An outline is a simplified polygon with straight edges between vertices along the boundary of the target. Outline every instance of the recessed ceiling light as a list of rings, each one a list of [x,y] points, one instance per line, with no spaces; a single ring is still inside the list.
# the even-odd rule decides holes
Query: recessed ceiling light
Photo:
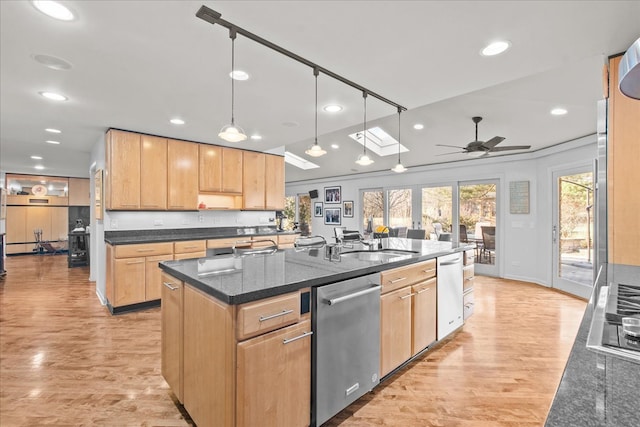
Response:
[[[68,62],[60,58],[54,56],[42,54],[34,54],[30,57],[42,65],[51,69],[58,70],[67,70],[72,68],[72,65]]]
[[[252,134],[250,138],[253,140],[261,140],[263,136],[255,134],[253,136]]]
[[[334,149],[338,149],[339,147],[339,145],[335,143],[333,143],[332,145],[331,143],[331,148]]]
[[[34,168],[38,170],[43,170],[44,168],[44,166],[40,165],[35,165]]]
[[[181,119],[177,118],[172,118],[174,119],[170,119],[170,123],[177,125],[181,125],[185,124],[185,121]]]
[[[40,156],[34,155],[29,157],[32,159],[37,160],[42,160],[42,157]]]
[[[46,128],[45,131],[52,133],[58,134],[62,132],[61,131],[57,129],[53,128]]]
[[[415,124],[414,124],[413,128],[417,130],[422,130],[424,127],[424,125],[419,123]]]
[[[488,45],[480,51],[483,56],[493,56],[502,53],[508,49],[512,44],[508,41],[497,41]]]
[[[45,97],[45,98],[57,101],[65,101],[69,99],[66,96],[59,94],[51,92],[38,92],[41,96]]]
[[[73,13],[66,6],[54,1],[50,1],[44,0],[42,1],[32,1],[32,4],[41,12],[53,18],[60,20],[66,21],[70,21],[75,18]]]
[[[339,105],[328,105],[324,107],[324,110],[328,112],[333,113],[337,112],[342,111],[343,107]]]
[[[549,112],[553,115],[560,116],[560,115],[564,115],[568,113],[568,110],[564,108],[558,107],[553,109]]]
[[[58,145],[61,143],[59,141],[51,140],[46,140],[46,143]]]
[[[228,75],[235,80],[243,81],[249,79],[249,75],[247,72],[240,70],[234,70]]]

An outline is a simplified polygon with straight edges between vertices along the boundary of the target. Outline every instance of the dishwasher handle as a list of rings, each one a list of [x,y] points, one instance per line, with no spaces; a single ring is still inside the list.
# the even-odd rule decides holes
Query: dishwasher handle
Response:
[[[458,257],[457,259],[451,261],[447,261],[440,263],[441,266],[452,265],[454,265],[459,263],[462,261],[462,257]]]
[[[328,305],[334,305],[343,302],[374,292],[379,291],[381,288],[380,284],[372,287],[359,291],[339,297],[325,300]]]

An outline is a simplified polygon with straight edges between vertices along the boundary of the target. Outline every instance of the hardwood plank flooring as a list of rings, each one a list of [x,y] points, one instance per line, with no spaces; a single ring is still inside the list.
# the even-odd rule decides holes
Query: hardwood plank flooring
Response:
[[[88,281],[88,267],[68,269],[65,256],[21,256],[6,259],[7,278],[0,280],[0,425],[4,427],[49,425],[64,426],[182,426],[193,424],[176,403],[160,372],[160,309],[152,309],[141,312],[111,316],[95,295],[95,283]],[[542,426],[558,384],[586,304],[581,300],[532,284],[477,276],[475,282],[476,311],[461,331],[400,371],[373,392],[365,396],[328,422],[326,426],[532,426]]]

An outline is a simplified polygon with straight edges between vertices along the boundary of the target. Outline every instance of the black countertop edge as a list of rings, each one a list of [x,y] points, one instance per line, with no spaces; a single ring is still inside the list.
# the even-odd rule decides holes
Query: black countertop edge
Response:
[[[637,405],[640,400],[640,365],[616,356],[606,355],[588,349],[586,345],[594,309],[593,297],[586,308],[564,371],[546,419],[545,427],[585,426],[601,426],[634,427],[638,425],[638,409]],[[618,266],[609,264],[606,283],[610,282],[622,271],[626,274],[629,270],[628,266]],[[632,267],[636,281],[640,276],[640,267]]]
[[[194,240],[203,240],[229,238],[238,238],[258,236],[266,236],[298,234],[301,232],[285,231],[279,231],[274,227],[264,227],[257,226],[253,227],[225,227],[203,228],[168,229],[156,230],[131,230],[105,231],[104,241],[112,245],[120,245],[150,243],[155,243]],[[253,232],[245,232],[248,230],[256,230]]]
[[[296,291],[305,288],[322,286],[337,282],[408,265],[475,248],[475,244],[467,244],[440,251],[414,255],[413,257],[392,262],[371,264],[370,262],[362,261],[362,266],[348,271],[337,272],[281,285],[234,295],[229,295],[213,287],[203,283],[195,277],[181,272],[162,262],[158,264],[162,270],[174,277],[229,305],[236,305],[255,301]],[[295,249],[285,249],[291,251]]]

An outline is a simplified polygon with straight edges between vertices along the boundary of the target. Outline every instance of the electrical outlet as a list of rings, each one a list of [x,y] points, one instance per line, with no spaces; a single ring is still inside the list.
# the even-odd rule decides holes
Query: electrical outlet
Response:
[[[238,225],[239,224],[242,222],[240,217],[238,216],[235,217],[235,221]]]
[[[198,217],[198,221],[201,223],[205,222],[204,221],[204,215],[199,215]]]
[[[155,219],[153,223],[154,226],[162,226],[163,224],[163,220],[159,219]]]
[[[111,222],[111,228],[113,229],[117,229],[118,227],[118,221],[116,219],[112,219]]]

